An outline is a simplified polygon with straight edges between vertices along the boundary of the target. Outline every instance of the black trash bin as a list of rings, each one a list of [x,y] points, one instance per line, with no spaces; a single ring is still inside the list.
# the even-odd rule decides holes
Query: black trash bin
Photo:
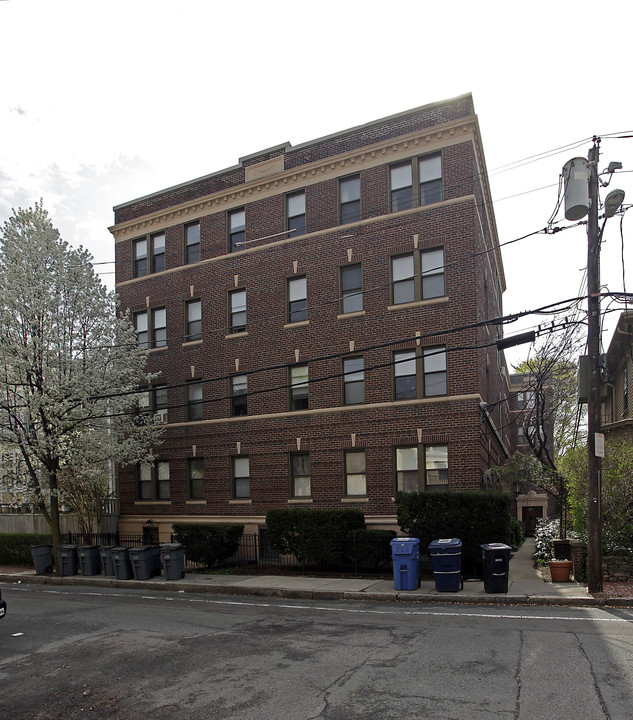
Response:
[[[509,564],[512,550],[508,545],[501,543],[481,544],[482,554],[484,582],[484,588],[487,593],[508,593]]]
[[[92,546],[79,546],[77,549],[79,563],[82,575],[89,576],[93,576],[99,574],[101,569],[99,546],[94,545]]]
[[[442,592],[456,592],[463,588],[463,584],[461,574],[461,555],[462,543],[460,539],[454,538],[440,539],[432,541],[428,547],[432,561],[436,590]]]
[[[44,544],[30,546],[31,552],[36,574],[40,575],[49,573],[53,571],[54,565],[52,549],[52,545]]]
[[[136,580],[148,580],[152,577],[160,574],[160,548],[156,545],[146,545],[148,546],[134,547],[129,549],[129,556],[132,568],[133,575]]]
[[[60,544],[57,551],[58,559],[58,573],[62,576],[71,576],[77,574],[78,561],[77,550],[77,546],[69,544]]]
[[[107,545],[109,546],[100,546],[99,550],[101,562],[103,570],[103,574],[106,576],[111,576],[111,577],[116,575],[112,554],[112,549],[117,546]]]
[[[114,567],[114,572],[117,579],[124,580],[128,580],[133,578],[133,573],[129,555],[129,549],[124,546],[113,546],[111,550],[112,559]]]
[[[166,543],[161,546],[160,553],[163,571],[166,580],[179,580],[185,577],[184,565],[185,554],[183,545],[179,543]]]

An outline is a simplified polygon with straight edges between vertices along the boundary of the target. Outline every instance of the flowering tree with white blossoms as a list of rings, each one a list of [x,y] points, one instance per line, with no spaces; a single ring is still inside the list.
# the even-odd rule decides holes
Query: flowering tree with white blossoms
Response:
[[[3,225],[0,238],[0,444],[17,450],[32,500],[49,524],[55,549],[60,541],[60,509],[62,484],[66,482],[70,506],[81,505],[69,490],[87,495],[103,485],[109,462],[135,463],[151,459],[150,448],[160,442],[161,428],[138,421],[134,414],[137,388],[152,379],[144,372],[146,353],[139,350],[135,332],[128,316],[119,314],[116,295],[107,291],[92,269],[90,253],[83,249],[73,249],[60,238],[41,202],[31,209],[17,209]]]

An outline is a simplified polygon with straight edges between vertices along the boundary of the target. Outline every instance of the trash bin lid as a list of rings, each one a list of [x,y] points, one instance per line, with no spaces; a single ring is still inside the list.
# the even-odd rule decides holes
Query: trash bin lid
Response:
[[[438,539],[431,542],[428,547],[429,551],[444,552],[452,552],[461,549],[462,545],[462,541],[457,538],[447,538],[445,539]]]
[[[511,547],[503,543],[490,543],[488,544],[483,544],[480,546],[482,550],[487,551],[504,550],[511,551]]]

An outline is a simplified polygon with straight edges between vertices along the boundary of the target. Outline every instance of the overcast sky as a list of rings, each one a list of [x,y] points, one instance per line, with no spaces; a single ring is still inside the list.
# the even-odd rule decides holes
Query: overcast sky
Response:
[[[609,188],[621,187],[633,203],[633,140],[607,136],[633,133],[633,96],[630,89],[632,2],[617,0],[601,5],[583,0],[535,0],[531,3],[401,0],[397,3],[323,0],[318,3],[279,0],[222,2],[195,0],[0,0],[0,222],[9,217],[12,208],[32,206],[40,197],[67,242],[88,247],[98,264],[113,261],[112,206],[236,164],[241,157],[287,141],[294,145],[405,110],[472,91],[482,133],[500,241],[504,243],[545,227],[556,204],[559,173],[568,158],[587,155],[593,135],[602,136],[600,169],[618,159],[624,166]],[[505,313],[528,310],[579,295],[586,259],[586,229],[580,226],[554,235],[537,235],[503,248],[507,288],[503,301]],[[623,217],[624,252],[618,217],[607,223],[602,254],[602,283],[612,291],[633,290],[633,272],[623,281],[622,260],[633,270],[632,212]],[[100,264],[96,267],[109,287],[114,287],[113,264]],[[617,314],[606,317],[604,341],[608,346]],[[532,318],[505,331],[511,335],[540,321]],[[519,362],[529,347],[508,351],[509,362]]]

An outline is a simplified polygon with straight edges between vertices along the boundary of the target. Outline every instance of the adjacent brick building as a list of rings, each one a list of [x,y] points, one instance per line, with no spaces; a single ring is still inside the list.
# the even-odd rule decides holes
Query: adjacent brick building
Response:
[[[112,231],[116,244],[117,291],[136,322],[140,344],[150,348],[148,370],[161,373],[140,403],[167,426],[164,443],[155,449],[156,465],[120,470],[121,530],[137,530],[150,520],[166,539],[174,521],[241,522],[252,530],[263,526],[266,513],[272,507],[361,508],[370,527],[394,527],[396,489],[480,490],[483,471],[508,457],[507,388],[503,356],[495,349],[501,326],[486,321],[500,316],[505,283],[480,133],[470,94],[421,107],[296,146],[285,144],[240,159],[237,166],[116,206]]]

